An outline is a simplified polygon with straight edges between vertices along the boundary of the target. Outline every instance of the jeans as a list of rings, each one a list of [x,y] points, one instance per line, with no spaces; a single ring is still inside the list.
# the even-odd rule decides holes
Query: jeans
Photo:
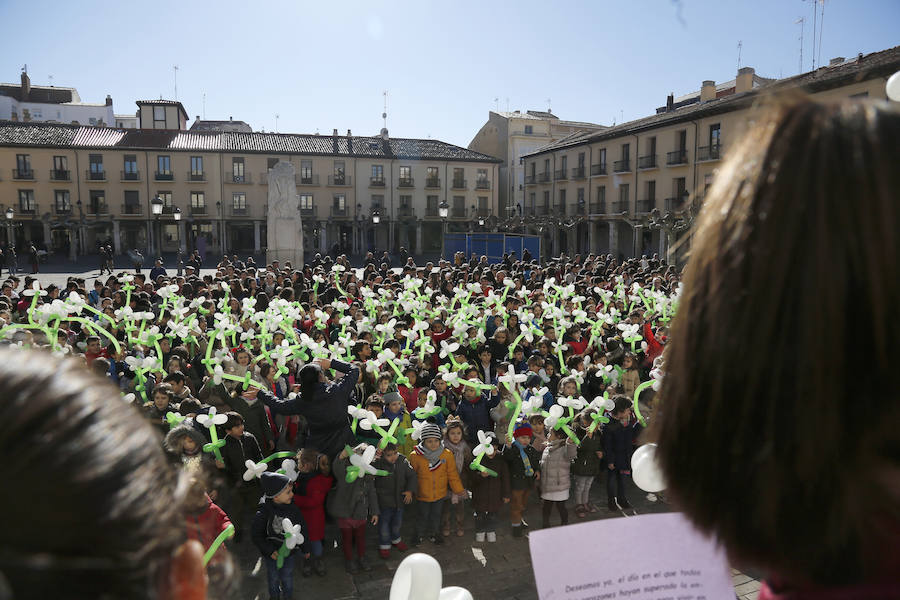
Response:
[[[594,477],[593,475],[575,475],[575,484],[574,499],[576,506],[589,504],[589,497],[590,491]]]
[[[292,554],[284,558],[283,566],[279,569],[277,566],[277,561],[268,556],[262,556],[266,567],[269,593],[270,597],[279,597],[290,598],[293,593],[293,570],[296,556]]]
[[[387,507],[382,509],[379,518],[378,526],[379,540],[379,549],[390,549],[392,543],[398,543],[401,539],[401,529],[403,513],[403,506],[396,507]]]
[[[418,501],[417,506],[416,535],[420,538],[429,537],[438,534],[441,518],[444,498],[433,502]]]
[[[625,475],[618,469],[612,469],[607,471],[607,494],[608,500],[611,500],[618,497],[620,505],[623,501],[627,501],[625,495],[625,487],[624,483]],[[618,487],[618,493],[615,492]]]
[[[308,542],[310,549],[310,553],[312,557],[321,557],[323,554],[323,540],[309,540]]]
[[[486,511],[477,511],[475,514],[476,528],[476,532],[496,532],[497,514],[498,513]]]

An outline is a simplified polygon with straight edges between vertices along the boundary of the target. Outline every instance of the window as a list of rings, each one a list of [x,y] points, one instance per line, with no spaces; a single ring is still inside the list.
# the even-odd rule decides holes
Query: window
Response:
[[[706,196],[713,182],[713,173],[708,173],[704,175],[704,197]]]
[[[89,157],[89,175],[91,180],[100,180],[105,179],[102,155],[96,154],[91,154]]]
[[[35,213],[37,209],[34,198],[34,190],[19,190],[19,212],[26,213]]]
[[[346,185],[345,168],[345,161],[334,161],[333,169],[334,185]]]
[[[168,223],[163,225],[163,235],[166,243],[169,244],[174,243],[179,241],[179,227],[175,224]]]
[[[529,195],[529,207],[533,208],[535,206],[536,202],[536,193],[532,191]]]
[[[68,190],[55,190],[55,200],[54,204],[56,213],[67,213],[71,212],[70,193]]]
[[[232,180],[236,183],[244,183],[245,179],[245,172],[244,157],[234,157],[232,160]]]
[[[232,195],[232,206],[233,212],[238,214],[242,214],[246,213],[247,208],[246,201],[246,194],[243,192],[234,192]]]
[[[56,173],[63,172],[67,170],[67,156],[53,156],[53,168]]]
[[[123,213],[131,215],[136,214],[141,214],[139,199],[139,192],[135,190],[129,190],[124,192],[124,200]]]
[[[549,211],[550,203],[550,192],[548,191],[544,191],[543,194],[543,203],[545,210],[545,211]]]
[[[477,169],[476,176],[476,182],[484,184],[488,181],[487,169]]]
[[[439,200],[437,195],[428,195],[426,198],[426,210],[428,216],[438,216],[438,208]]]
[[[721,131],[720,124],[716,124],[710,125],[709,130],[709,143],[710,147],[717,147],[720,145],[721,137]]]
[[[536,173],[536,164],[537,163],[534,162],[530,163],[530,176],[532,179],[532,181],[535,177]]]
[[[579,206],[580,207],[584,205],[585,201],[585,192],[584,188],[578,188],[577,191],[577,202]]]
[[[313,177],[312,168],[313,170],[312,160],[301,160],[300,172],[301,184],[309,185],[313,183]]]
[[[173,197],[172,192],[168,191],[161,191],[157,193],[156,197],[160,198],[163,202],[163,213],[171,213],[173,208]]]
[[[204,214],[206,210],[205,196],[203,192],[191,192],[190,195],[191,208],[191,212],[194,213]]]
[[[687,130],[681,130],[676,133],[676,149],[681,152],[684,152],[686,149],[686,140]]]
[[[646,182],[647,186],[647,200],[651,200],[655,199],[656,195],[656,185],[655,180],[651,180]]]
[[[585,165],[585,154],[586,153],[582,152],[578,154],[578,167],[579,169],[583,169]]]
[[[107,213],[105,198],[105,192],[102,190],[91,190],[89,193],[89,200],[87,208],[87,213],[92,215],[105,214]]]
[[[439,171],[438,167],[426,167],[426,186],[431,187],[439,187]]]
[[[157,178],[162,179],[171,179],[172,177],[170,156],[166,155],[158,155],[157,160]]]
[[[599,163],[604,169],[605,171],[606,159],[606,148],[601,148],[598,153]]]
[[[680,199],[684,197],[686,193],[686,177],[680,177],[673,179],[674,194],[676,198]]]
[[[382,211],[384,206],[384,195],[371,195],[371,206],[373,211],[376,210]]]
[[[597,186],[597,195],[596,195],[598,207],[600,212],[606,212],[606,189],[605,185]]]
[[[560,168],[564,174],[567,169],[567,156],[563,155],[561,158]]]
[[[451,216],[460,217],[465,217],[465,196],[453,196],[452,201],[452,211]]]
[[[532,134],[533,132],[533,126],[529,125],[526,125],[524,126],[525,134]]]
[[[300,201],[299,203],[301,211],[308,211],[310,212],[314,210],[313,195],[311,194],[302,194],[298,196]]]
[[[190,158],[191,168],[191,174],[192,178],[202,178],[204,173],[203,166],[203,156],[193,156]]]
[[[550,172],[550,159],[545,159],[544,164],[544,171],[543,171],[545,174]]]
[[[165,107],[163,106],[153,106],[153,129],[165,129],[166,120]]]
[[[649,138],[649,150],[648,154],[652,156],[656,154],[656,141],[657,141],[655,136]]]
[[[464,172],[464,168],[453,168],[453,188],[465,188]]]
[[[630,155],[630,144],[626,143],[622,145],[622,149],[621,160],[627,162],[629,161]]]
[[[622,210],[627,210],[629,202],[629,184],[621,184],[619,188],[619,201],[622,206]]]
[[[347,208],[346,203],[346,199],[345,194],[335,194],[333,197],[333,212],[337,215],[342,215],[346,214]]]
[[[559,204],[563,211],[565,210],[567,191],[566,189],[560,189],[559,192]]]
[[[123,160],[123,179],[128,180],[138,180],[138,171],[136,155],[124,155]]]
[[[372,165],[371,170],[371,182],[375,184],[379,184],[383,185],[384,181],[384,170],[383,165]]]
[[[399,166],[399,178],[402,180],[407,180],[411,179],[411,167],[407,166]]]
[[[412,195],[399,195],[399,208],[398,212],[399,216],[412,216]]]
[[[479,215],[487,215],[489,210],[488,207],[488,197],[484,196],[479,196],[477,203]]]
[[[267,169],[271,169],[275,167],[279,161],[279,158],[274,158],[271,157],[267,158]]]

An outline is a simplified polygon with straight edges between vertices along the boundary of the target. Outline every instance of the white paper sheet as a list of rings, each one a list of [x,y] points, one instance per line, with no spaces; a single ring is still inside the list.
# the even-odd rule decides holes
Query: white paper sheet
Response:
[[[696,531],[679,512],[600,520],[574,525],[529,532],[529,543],[539,600],[607,600],[618,599],[643,600],[733,600],[735,596],[728,562],[723,549]]]

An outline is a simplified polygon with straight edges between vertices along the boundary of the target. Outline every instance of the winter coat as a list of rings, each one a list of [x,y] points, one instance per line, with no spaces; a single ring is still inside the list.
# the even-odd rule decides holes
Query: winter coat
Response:
[[[185,517],[187,540],[198,540],[205,548],[209,548],[217,536],[229,526],[231,522],[225,512],[206,495],[205,497],[206,503],[203,509],[199,511],[185,511]],[[212,560],[216,562],[216,556],[221,560],[222,554],[215,554]]]
[[[475,402],[471,402],[465,398],[461,398],[457,410],[457,414],[464,424],[467,432],[467,440],[473,445],[478,444],[477,432],[480,430],[489,431],[493,431],[493,422],[490,415],[490,411],[499,404],[500,398],[499,393],[493,396],[489,391],[485,391],[477,398]]]
[[[295,482],[295,494],[293,500],[294,504],[300,509],[307,525],[308,537],[310,541],[324,540],[325,526],[325,504],[327,496],[333,485],[334,481],[333,476],[316,473],[307,480],[302,494],[298,493],[299,487]]]
[[[215,457],[213,453],[203,452],[202,447],[208,441],[190,418],[186,420],[168,432],[164,440],[164,446],[171,463],[180,469],[184,468],[195,472],[203,478],[208,490],[220,487],[222,483],[223,475],[215,464]],[[197,446],[197,452],[193,455],[184,454],[183,448],[184,438],[191,438]]]
[[[417,492],[417,476],[406,457],[401,454],[393,465],[382,457],[372,462],[374,467],[387,471],[391,475],[375,477],[375,486],[379,507],[382,511],[386,508],[395,508],[403,505],[403,493],[408,491],[413,493]]]
[[[397,391],[403,399],[407,410],[410,413],[418,407],[418,394],[421,387],[410,387],[403,385],[397,386]]]
[[[447,494],[448,486],[454,493],[461,494],[466,490],[463,486],[456,466],[456,462],[451,451],[445,448],[440,456],[438,465],[432,469],[427,458],[415,447],[410,457],[410,464],[416,473],[418,486],[416,496],[418,501],[433,502],[443,499]]]
[[[400,422],[397,427],[394,434],[398,441],[398,452],[404,456],[408,456],[417,442],[408,435],[404,433],[404,429],[411,429],[411,417],[409,413],[404,411],[399,415],[393,415],[386,410],[382,416],[392,421],[395,418],[399,418]]]
[[[168,434],[169,426],[166,420],[166,413],[171,412],[178,413],[179,408],[177,404],[170,403],[165,409],[159,410],[152,401],[143,405],[144,415],[153,427],[164,437]]]
[[[490,476],[484,477],[477,471],[472,471],[469,483],[469,488],[472,493],[472,510],[482,512],[499,512],[504,504],[502,500],[510,497],[511,487],[509,466],[498,450],[492,457],[484,456],[481,461],[481,465],[498,473],[497,477]]]
[[[633,443],[634,427],[637,423],[624,426],[617,420],[613,419],[607,426],[603,437],[604,455],[604,459],[607,466],[612,465],[617,469],[623,471],[630,471],[631,467],[630,462],[633,449]]]
[[[197,399],[204,403],[216,407],[218,413],[224,413],[232,410],[231,401],[231,395],[224,384],[215,384],[213,380],[209,378],[200,388],[197,393]]]
[[[633,398],[635,390],[640,384],[640,377],[637,369],[624,370],[621,383],[623,387],[624,393],[629,399]]]
[[[327,502],[328,512],[335,518],[342,518],[364,520],[373,515],[379,514],[380,510],[372,474],[359,477],[352,483],[347,483],[345,478],[349,462],[349,458],[338,458],[333,464],[333,471],[337,484],[329,496]]]
[[[515,445],[509,444],[502,453],[502,458],[506,461],[509,468],[511,487],[514,490],[524,490],[532,488],[535,480],[536,474],[541,472],[541,454],[534,448],[530,445],[524,448],[527,459],[528,458],[534,472],[531,477],[526,476],[524,465],[519,449]]]
[[[577,453],[573,466],[573,473],[577,476],[598,476],[604,469],[604,464],[601,458],[597,456],[597,452],[603,450],[603,441],[601,433],[598,428],[591,436],[588,436],[586,430],[582,430],[577,433],[582,443],[578,446]]]
[[[270,499],[266,499],[258,508],[251,525],[251,537],[254,544],[263,556],[269,556],[280,549],[285,541],[283,526],[283,519],[288,517],[293,525],[300,524],[304,541],[299,545],[295,546],[291,553],[301,551],[305,554],[309,553],[309,537],[307,533],[307,527],[300,509],[292,503],[286,504],[279,504]]]
[[[265,406],[261,398],[263,391],[260,391],[257,396],[256,402],[251,404],[243,397],[239,394],[229,398],[228,402],[236,412],[240,414],[245,420],[245,431],[252,434],[256,438],[262,452],[269,452],[269,442],[273,440],[273,436],[269,419],[266,413]]]
[[[232,487],[240,487],[252,484],[257,481],[244,482],[243,475],[247,469],[245,460],[251,460],[258,463],[263,457],[257,440],[252,434],[244,432],[239,440],[229,435],[225,435],[226,444],[220,449],[225,467],[225,471],[228,482]]]
[[[575,459],[577,452],[577,446],[567,437],[563,439],[559,439],[549,442],[547,446],[543,451],[541,459],[541,493],[551,493],[564,491],[570,488],[571,476],[571,462]]]
[[[305,416],[309,429],[309,436],[306,442],[306,447],[315,448],[333,460],[343,449],[345,445],[353,443],[353,435],[350,429],[347,407],[350,403],[350,397],[359,378],[359,367],[334,359],[331,363],[332,368],[345,374],[343,378],[335,382],[317,384],[312,399],[299,396],[293,399],[278,400],[273,394],[263,390],[259,391],[258,398],[271,408],[273,414],[283,414],[288,415],[299,414]]]

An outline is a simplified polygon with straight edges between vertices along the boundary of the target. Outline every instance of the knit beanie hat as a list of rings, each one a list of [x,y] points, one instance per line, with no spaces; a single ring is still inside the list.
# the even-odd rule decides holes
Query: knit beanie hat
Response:
[[[261,487],[266,499],[274,498],[291,485],[291,481],[286,475],[269,471],[262,473],[260,479]]]
[[[533,431],[531,425],[527,422],[520,422],[516,427],[514,431],[513,437],[516,438],[522,436],[533,436]]]
[[[442,439],[442,433],[441,428],[437,425],[433,423],[426,423],[421,430],[420,439],[423,441],[430,438]]]
[[[386,406],[393,402],[404,402],[403,398],[397,391],[389,391],[383,395],[383,401]]]

